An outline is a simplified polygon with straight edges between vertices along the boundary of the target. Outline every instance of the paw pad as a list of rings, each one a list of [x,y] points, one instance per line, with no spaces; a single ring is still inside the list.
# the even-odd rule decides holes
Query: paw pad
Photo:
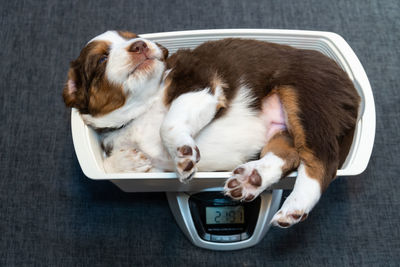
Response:
[[[258,171],[254,168],[246,169],[246,165],[243,165],[243,167],[239,167],[234,170],[232,178],[228,179],[225,185],[225,194],[232,197],[232,198],[244,201],[251,201],[257,197],[263,190],[261,187],[262,183],[262,178]]]
[[[179,178],[182,182],[186,182],[190,180],[193,176],[196,171],[196,164],[200,159],[200,154],[199,150],[197,146],[184,145],[179,147],[175,150],[176,152],[175,157],[176,171],[179,177]]]
[[[186,160],[182,162],[180,162],[178,163],[178,167],[182,169],[186,172],[191,170],[194,166],[193,162],[190,160]]]
[[[239,181],[236,179],[232,179],[232,180],[228,182],[227,187],[230,188],[234,188],[240,185]]]
[[[249,178],[249,183],[256,187],[261,186],[261,177],[256,169],[254,169]]]
[[[237,198],[241,198],[242,196],[242,190],[241,188],[237,188],[237,189],[231,191],[230,193],[232,197]]]
[[[196,157],[196,163],[199,162],[200,158],[200,152],[198,147],[196,146],[195,145]]]
[[[291,225],[289,223],[285,222],[278,221],[277,223],[280,224],[278,225],[284,228],[288,227]]]
[[[244,168],[240,167],[238,168],[237,168],[232,172],[235,174],[243,174],[244,170]]]
[[[300,219],[302,216],[303,215],[295,214],[291,214],[292,217],[296,220]]]
[[[194,153],[193,152],[191,147],[187,145],[185,145],[179,148],[178,149],[179,153],[180,152],[182,156],[190,156]]]
[[[298,210],[284,212],[281,210],[276,213],[271,221],[272,224],[279,227],[283,228],[287,228],[299,222],[301,222],[305,220],[308,216],[308,214]]]

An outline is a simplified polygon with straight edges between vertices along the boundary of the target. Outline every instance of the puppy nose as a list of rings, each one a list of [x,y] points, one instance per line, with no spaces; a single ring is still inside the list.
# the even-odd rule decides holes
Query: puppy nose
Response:
[[[132,43],[130,47],[129,46],[129,51],[132,52],[138,53],[140,54],[147,51],[148,49],[148,48],[145,42],[141,41],[137,41],[133,43]]]

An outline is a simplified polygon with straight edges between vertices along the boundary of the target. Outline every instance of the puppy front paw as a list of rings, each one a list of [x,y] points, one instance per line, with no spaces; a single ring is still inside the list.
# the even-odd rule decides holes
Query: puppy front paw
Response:
[[[196,165],[200,159],[200,151],[196,145],[182,145],[176,149],[175,157],[174,162],[175,160],[175,168],[179,178],[181,182],[185,183],[191,180],[191,179],[197,170]]]

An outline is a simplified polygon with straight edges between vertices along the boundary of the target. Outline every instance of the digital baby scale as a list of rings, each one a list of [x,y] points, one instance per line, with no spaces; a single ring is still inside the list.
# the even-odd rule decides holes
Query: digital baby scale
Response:
[[[283,189],[293,189],[296,173],[290,175],[259,196],[253,202],[241,202],[235,201],[223,195],[222,190],[225,180],[230,177],[231,172],[198,172],[189,183],[182,184],[174,173],[106,173],[103,167],[102,152],[97,135],[93,130],[85,125],[77,110],[73,109],[71,115],[72,136],[75,150],[80,166],[87,177],[96,180],[110,180],[125,192],[166,192],[169,205],[178,225],[193,244],[203,248],[217,250],[236,250],[256,245],[266,234],[270,226],[270,221],[279,207]],[[299,48],[316,50],[328,56],[337,62],[347,73],[354,84],[361,98],[360,110],[351,148],[344,164],[338,172],[336,176],[346,176],[357,175],[363,172],[367,166],[372,150],[375,134],[375,106],[371,88],[365,72],[359,60],[353,51],[343,38],[336,34],[327,32],[290,30],[238,29],[233,30],[206,30],[143,34],[139,36],[158,42],[164,46],[172,53],[181,48],[193,48],[206,41],[232,37],[254,39],[289,45]]]
[[[235,201],[228,197],[223,195],[222,188],[214,188],[194,193],[180,192],[168,192],[167,197],[171,210],[179,226],[190,241],[197,246],[208,249],[219,250],[229,250],[240,249],[252,246],[256,244],[264,237],[270,226],[269,223],[279,206],[282,194],[282,190],[265,191],[252,202],[245,202]]]

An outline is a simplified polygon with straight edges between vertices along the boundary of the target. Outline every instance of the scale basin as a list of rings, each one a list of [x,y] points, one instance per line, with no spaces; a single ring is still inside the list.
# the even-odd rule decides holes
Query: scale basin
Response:
[[[346,176],[357,175],[363,172],[367,166],[372,150],[375,134],[375,107],[371,87],[365,72],[360,62],[354,52],[342,37],[334,33],[314,31],[285,30],[247,29],[232,29],[228,30],[203,30],[142,34],[141,37],[158,42],[167,48],[171,54],[180,48],[193,48],[206,41],[215,40],[231,37],[248,38],[289,45],[299,48],[310,49],[319,51],[335,60],[348,74],[361,97],[361,107],[352,145],[348,155],[341,169],[337,171],[337,176]],[[85,175],[93,180],[109,180],[115,184],[122,190],[128,192],[173,192],[196,191],[223,186],[225,180],[230,177],[230,172],[197,172],[190,183],[184,184],[179,181],[175,173],[170,172],[154,173],[106,173],[103,166],[102,153],[97,135],[92,129],[85,125],[76,109],[72,109],[71,118],[72,135],[75,151],[80,165]],[[274,185],[272,189],[291,189],[294,184],[296,172]]]

